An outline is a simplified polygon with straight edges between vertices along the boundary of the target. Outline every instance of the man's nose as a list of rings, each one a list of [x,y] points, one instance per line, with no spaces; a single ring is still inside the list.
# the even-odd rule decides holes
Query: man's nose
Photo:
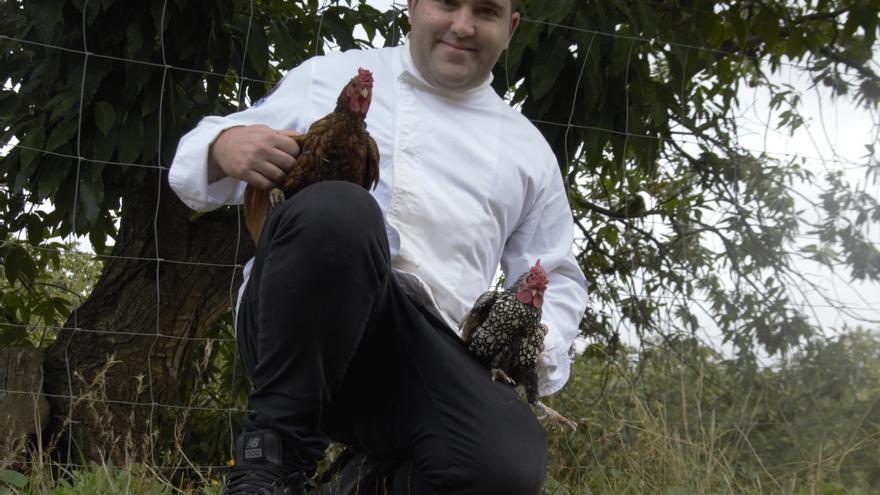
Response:
[[[458,37],[463,38],[473,36],[475,29],[474,16],[469,8],[459,8],[453,13],[452,18],[451,31]]]

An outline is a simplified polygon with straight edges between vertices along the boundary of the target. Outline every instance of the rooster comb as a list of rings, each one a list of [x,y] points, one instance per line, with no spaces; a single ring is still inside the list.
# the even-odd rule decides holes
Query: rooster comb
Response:
[[[538,260],[534,266],[530,268],[529,272],[524,276],[525,280],[519,287],[515,298],[521,303],[533,306],[539,310],[543,304],[543,296],[548,284],[548,279],[545,271]]]
[[[540,260],[538,260],[534,266],[529,270],[529,280],[535,283],[545,285],[545,287],[548,282],[548,278],[546,272],[540,264]]]
[[[358,78],[360,82],[369,84],[373,84],[373,78],[372,74],[369,70],[362,68],[358,68]]]

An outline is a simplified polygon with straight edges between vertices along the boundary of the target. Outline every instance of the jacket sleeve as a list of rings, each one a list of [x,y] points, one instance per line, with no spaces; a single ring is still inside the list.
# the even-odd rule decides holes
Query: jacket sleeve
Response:
[[[579,323],[587,304],[586,280],[574,256],[574,226],[571,211],[558,167],[554,157],[548,165],[550,170],[527,215],[509,238],[502,254],[501,266],[507,280],[512,283],[518,273],[524,273],[539,259],[549,278],[542,311],[542,321],[550,328],[545,340],[545,349],[539,360],[539,391],[541,395],[549,395],[561,389],[568,379],[570,372],[570,361],[569,352],[578,334]]]
[[[171,165],[168,178],[170,186],[185,204],[194,210],[209,211],[225,205],[242,203],[245,182],[228,177],[209,184],[207,178],[209,147],[221,132],[232,127],[257,124],[263,124],[275,129],[290,129],[302,132],[302,115],[312,91],[312,74],[314,63],[310,59],[288,73],[269,94],[245,110],[225,116],[209,116],[202,119],[197,126],[181,138]]]

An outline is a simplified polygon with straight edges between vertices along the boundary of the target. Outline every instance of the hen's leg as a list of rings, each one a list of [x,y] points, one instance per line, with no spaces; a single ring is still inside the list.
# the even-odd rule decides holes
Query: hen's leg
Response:
[[[542,410],[545,414],[548,419],[556,423],[571,427],[575,431],[577,427],[577,423],[567,418],[539,400],[534,403],[534,405]]]
[[[492,359],[490,365],[492,380],[495,381],[501,379],[507,383],[515,386],[516,382],[511,378],[507,374],[502,368],[501,363],[508,363],[511,361],[507,357],[510,352],[510,346],[497,354]]]
[[[270,202],[273,208],[284,201],[285,198],[282,190],[277,188],[273,188],[269,194]]]
[[[511,385],[516,385],[516,382],[505,373],[502,369],[498,368],[491,368],[492,381],[496,381],[500,379]]]

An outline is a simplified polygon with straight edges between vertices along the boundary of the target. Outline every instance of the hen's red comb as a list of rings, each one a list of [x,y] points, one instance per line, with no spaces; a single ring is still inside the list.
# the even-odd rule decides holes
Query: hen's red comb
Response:
[[[530,269],[529,274],[529,279],[534,283],[546,286],[548,282],[548,278],[546,272],[540,264],[540,260],[538,260],[534,266]]]
[[[358,71],[358,76],[359,80],[363,83],[367,83],[372,84],[373,82],[373,77],[371,72],[367,69],[359,68]]]

